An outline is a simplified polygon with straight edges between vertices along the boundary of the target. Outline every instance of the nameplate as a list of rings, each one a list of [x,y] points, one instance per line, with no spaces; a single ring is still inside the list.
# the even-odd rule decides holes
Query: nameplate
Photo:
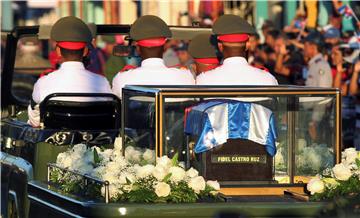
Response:
[[[224,164],[228,163],[235,164],[247,164],[245,163],[254,164],[266,164],[266,155],[212,155],[211,158],[211,163],[215,163],[219,164],[224,163]]]

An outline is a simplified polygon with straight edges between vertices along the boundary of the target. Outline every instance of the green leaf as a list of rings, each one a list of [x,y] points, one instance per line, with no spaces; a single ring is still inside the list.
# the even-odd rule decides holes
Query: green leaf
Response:
[[[126,184],[129,185],[131,184],[131,181],[126,177],[125,176],[126,182]]]
[[[170,180],[170,176],[171,178],[172,173],[168,173],[163,179],[162,181],[166,183],[168,183]]]
[[[171,160],[172,162],[172,166],[178,166],[178,151],[173,157]]]
[[[101,162],[101,158],[100,158],[96,149],[93,149],[94,161],[95,164],[97,164]]]
[[[360,159],[356,158],[355,161],[358,168],[360,168]]]

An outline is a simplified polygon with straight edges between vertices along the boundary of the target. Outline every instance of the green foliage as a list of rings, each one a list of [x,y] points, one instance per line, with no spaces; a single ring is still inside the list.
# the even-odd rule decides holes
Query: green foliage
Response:
[[[354,175],[351,177],[346,181],[338,181],[339,185],[333,188],[325,188],[324,192],[322,193],[316,193],[310,197],[310,200],[315,201],[328,200],[336,198],[343,196],[358,194],[360,193],[360,181],[357,175]]]
[[[178,153],[178,151],[173,157],[171,160],[172,164],[172,166],[178,166],[179,162],[178,164],[178,155],[179,157]]]
[[[198,195],[189,187],[185,181],[181,181],[177,184],[173,183],[170,184],[171,190],[171,192],[168,198],[169,201],[175,203],[193,203],[197,201],[198,199]]]
[[[93,149],[93,157],[95,165],[99,164],[101,161],[101,159],[96,149]]]
[[[360,169],[360,159],[358,157],[356,160],[355,158],[355,162],[358,169]]]
[[[170,173],[168,173],[163,179],[162,181],[166,183],[168,183],[170,180],[172,174]]]

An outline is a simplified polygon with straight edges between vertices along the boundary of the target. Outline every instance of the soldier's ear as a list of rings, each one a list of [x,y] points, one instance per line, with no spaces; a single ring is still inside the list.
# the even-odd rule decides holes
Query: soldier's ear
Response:
[[[245,48],[246,51],[249,50],[250,46],[250,44],[249,40],[248,40],[245,45],[246,49]]]
[[[88,55],[89,51],[88,47],[85,47],[83,51],[83,57],[86,57]]]
[[[218,43],[218,48],[220,52],[223,52],[223,44],[222,43]]]
[[[60,57],[62,57],[61,52],[61,50],[59,46],[56,46],[55,48],[56,54]]]
[[[137,45],[135,46],[136,52],[138,55],[141,55],[141,50],[139,46]]]

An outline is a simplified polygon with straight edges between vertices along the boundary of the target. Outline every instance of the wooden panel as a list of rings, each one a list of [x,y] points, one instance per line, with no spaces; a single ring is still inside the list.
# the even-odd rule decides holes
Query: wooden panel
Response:
[[[234,196],[239,195],[283,195],[286,190],[304,194],[304,187],[300,186],[301,187],[289,187],[283,186],[285,187],[246,187],[226,188],[221,188],[220,192],[221,194]]]

